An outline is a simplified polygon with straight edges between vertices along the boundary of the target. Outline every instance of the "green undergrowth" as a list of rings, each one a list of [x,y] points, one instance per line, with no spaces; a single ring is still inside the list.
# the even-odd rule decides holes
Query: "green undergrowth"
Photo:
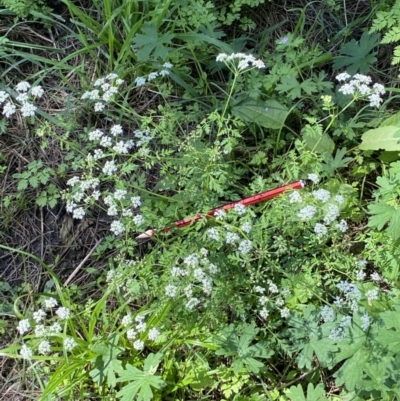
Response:
[[[399,400],[399,379],[399,241],[400,119],[398,110],[398,73],[379,59],[383,44],[397,41],[385,37],[396,29],[398,2],[384,1],[346,8],[338,1],[314,3],[290,2],[289,9],[274,1],[237,1],[227,4],[216,1],[139,2],[114,0],[79,2],[64,0],[61,14],[30,10],[35,26],[21,11],[0,40],[4,70],[0,76],[0,176],[2,180],[0,262],[2,267],[0,331],[4,339],[0,353],[8,362],[2,372],[5,388],[18,389],[15,396],[41,400],[234,400],[238,401]],[[285,191],[262,202],[246,203],[243,199],[289,184]],[[45,31],[59,35],[57,43],[43,39]],[[7,3],[4,16],[14,10]],[[235,202],[230,208],[214,209]]]

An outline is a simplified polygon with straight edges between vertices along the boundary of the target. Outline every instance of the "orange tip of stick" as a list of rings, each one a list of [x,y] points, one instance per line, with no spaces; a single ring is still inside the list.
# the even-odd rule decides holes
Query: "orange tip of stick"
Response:
[[[154,231],[150,229],[151,230],[148,230],[141,234],[137,236],[136,235],[136,239],[144,239],[153,237],[155,233],[154,232]]]

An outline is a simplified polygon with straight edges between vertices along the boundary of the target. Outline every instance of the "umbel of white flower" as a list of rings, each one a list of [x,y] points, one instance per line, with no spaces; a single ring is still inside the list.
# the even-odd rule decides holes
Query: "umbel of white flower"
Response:
[[[237,66],[238,71],[244,71],[253,68],[262,69],[266,67],[263,61],[255,58],[255,56],[242,53],[233,53],[229,55],[224,53],[217,54],[216,61],[219,62],[223,62],[228,65]]]

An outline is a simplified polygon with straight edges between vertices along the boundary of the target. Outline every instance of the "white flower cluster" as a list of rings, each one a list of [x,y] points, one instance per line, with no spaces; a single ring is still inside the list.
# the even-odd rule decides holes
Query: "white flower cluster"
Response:
[[[241,53],[233,53],[229,55],[223,53],[217,54],[216,61],[218,62],[222,62],[235,68],[237,64],[237,70],[242,71],[248,70],[254,68],[261,69],[265,68],[264,62],[256,58],[252,55]],[[237,63],[237,59],[239,62]]]
[[[51,343],[50,341],[52,337],[59,338],[62,331],[62,325],[58,322],[71,318],[71,312],[69,308],[60,306],[52,316],[48,318],[46,311],[42,309],[39,309],[32,314],[32,320],[36,322],[33,328],[28,319],[19,320],[17,328],[21,336],[33,329],[35,337],[42,339],[37,345],[37,352],[42,355],[48,355],[51,351]],[[25,359],[30,360],[34,354],[34,350],[23,343],[19,354]],[[56,299],[52,298],[48,298],[44,300],[44,308],[48,310],[55,308],[58,304]],[[72,350],[77,344],[73,338],[65,338],[64,343],[64,348],[67,352]],[[48,320],[48,326],[45,325],[47,318]]]
[[[39,98],[43,96],[44,92],[43,88],[40,86],[36,86],[32,87],[28,82],[20,82],[14,88],[17,93],[15,100],[19,103],[20,107],[20,111],[23,117],[30,117],[35,115],[37,108],[32,102],[32,98]],[[4,102],[2,115],[3,114],[6,118],[10,118],[17,111],[17,107],[14,102],[6,99],[11,99],[10,95],[4,91],[0,91],[0,104],[1,106]]]
[[[160,76],[165,76],[170,74],[170,70],[173,66],[171,63],[167,62],[162,65],[163,69],[158,72],[153,72],[149,74],[146,76],[140,76],[135,79],[135,83],[137,87],[145,85],[147,81],[149,82]]]
[[[171,283],[167,284],[165,288],[165,295],[168,297],[173,298],[177,296],[181,287],[183,291],[187,299],[186,308],[190,310],[195,308],[200,302],[200,291],[207,296],[211,295],[213,288],[213,282],[212,275],[216,274],[218,270],[217,266],[216,266],[207,259],[208,251],[203,248],[200,252],[200,254],[195,253],[191,254],[184,258],[183,263],[184,266],[175,266],[170,269],[171,277]],[[199,294],[194,295],[194,289],[196,289]]]
[[[345,95],[355,95],[364,96],[368,98],[371,107],[379,107],[383,100],[380,96],[386,93],[384,86],[378,83],[373,84],[371,88],[372,81],[371,77],[364,75],[360,74],[356,74],[352,77],[348,73],[344,72],[336,76],[337,81],[345,83],[339,88],[339,92],[341,92]],[[348,79],[353,78],[350,80]]]
[[[141,339],[136,338],[140,335],[143,339],[143,335],[140,334],[145,332],[147,328],[147,324],[145,321],[145,317],[141,315],[137,315],[134,320],[135,327],[127,329],[126,335],[128,340],[133,342],[133,348],[138,351],[144,350],[145,342]],[[147,337],[148,341],[156,341],[160,335],[160,331],[156,328],[153,328],[149,330]],[[125,327],[129,327],[133,322],[131,315],[127,315],[122,319],[121,324]]]
[[[340,209],[338,205],[342,205],[345,201],[342,195],[337,195],[332,198],[331,193],[325,189],[319,189],[312,192],[312,196],[316,201],[321,202],[321,206],[320,210],[325,212],[323,219],[323,224],[318,222],[315,224],[314,229],[315,234],[319,237],[325,236],[328,232],[328,226],[335,222],[335,228],[343,233],[348,230],[347,222],[343,219],[337,222],[337,219],[340,215]],[[308,221],[313,219],[318,214],[318,208],[313,205],[306,205],[300,209],[297,215],[302,221]],[[289,203],[301,203],[302,200],[301,196],[296,196],[297,192],[293,192],[289,194]],[[317,177],[311,177],[314,179]]]
[[[113,99],[114,95],[118,93],[120,87],[124,81],[117,76],[119,75],[112,73],[104,77],[95,80],[93,84],[94,89],[90,91],[86,91],[81,97],[82,100],[90,100],[95,101],[94,108],[94,112],[100,112],[105,109],[105,104],[110,102]]]
[[[267,320],[267,319],[271,312],[275,310],[279,312],[282,318],[288,318],[290,315],[290,310],[286,307],[282,307],[286,304],[284,298],[286,298],[291,292],[287,289],[280,291],[277,285],[270,280],[267,280],[268,290],[265,287],[258,285],[254,287],[254,292],[260,294],[261,294],[258,299],[258,303],[261,305],[258,313],[263,320]],[[267,291],[269,292],[269,296],[264,295]]]

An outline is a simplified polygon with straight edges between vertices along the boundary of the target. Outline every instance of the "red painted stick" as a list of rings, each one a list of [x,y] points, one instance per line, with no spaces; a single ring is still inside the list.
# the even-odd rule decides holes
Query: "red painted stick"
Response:
[[[302,180],[296,182],[255,195],[244,199],[221,206],[211,210],[206,213],[197,214],[197,215],[174,222],[174,226],[165,228],[160,231],[163,232],[167,232],[173,229],[174,227],[181,228],[196,222],[203,218],[210,218],[214,216],[218,210],[228,210],[234,208],[235,205],[240,204],[248,206],[268,200],[278,196],[284,192],[289,189],[300,189],[305,186],[305,182]],[[140,239],[151,237],[155,235],[155,231],[151,230],[146,231],[135,238]]]

